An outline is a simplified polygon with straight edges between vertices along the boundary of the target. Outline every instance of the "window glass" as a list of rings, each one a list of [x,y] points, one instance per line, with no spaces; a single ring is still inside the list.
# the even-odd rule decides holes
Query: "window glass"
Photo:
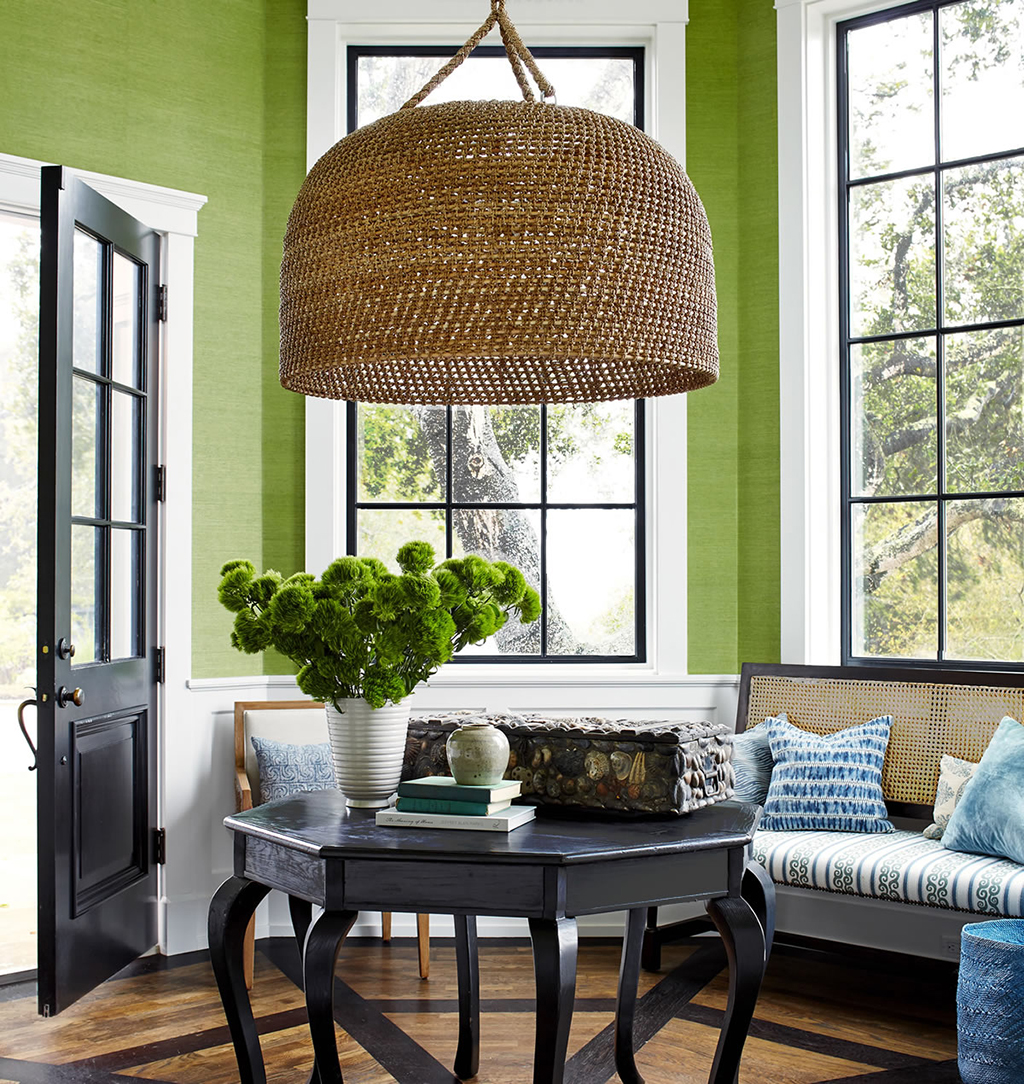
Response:
[[[511,621],[487,643],[461,653],[470,657],[543,658],[637,660],[644,656],[638,597],[643,589],[642,546],[642,444],[641,405],[632,401],[594,405],[414,407],[351,405],[348,418],[355,435],[350,447],[349,550],[378,557],[392,568],[398,545],[414,537],[432,542],[438,559],[470,553],[515,564],[542,596],[544,619],[527,627]],[[642,49],[537,49],[538,64],[556,89],[558,104],[594,109],[629,123],[638,122]],[[430,79],[450,54],[435,49],[349,49],[350,78],[356,97],[349,124],[358,128],[398,109]],[[426,105],[447,101],[522,97],[503,50],[479,49],[429,96]]]
[[[1001,664],[1024,661],[1024,271],[1024,63],[1022,49],[1024,0],[967,1],[866,16],[839,25],[842,335],[841,348],[846,408],[843,412],[844,653],[848,660],[879,658]]]

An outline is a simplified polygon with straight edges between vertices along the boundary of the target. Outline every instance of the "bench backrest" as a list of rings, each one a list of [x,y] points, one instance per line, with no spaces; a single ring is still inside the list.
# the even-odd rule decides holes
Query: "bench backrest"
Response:
[[[942,754],[978,762],[1004,715],[1024,722],[1024,675],[1018,673],[870,667],[822,667],[775,664],[743,664],[736,731],[762,723],[766,717],[784,712],[795,726],[824,735],[887,714],[894,718],[882,778],[883,792],[891,812],[898,815],[928,817],[934,802]]]

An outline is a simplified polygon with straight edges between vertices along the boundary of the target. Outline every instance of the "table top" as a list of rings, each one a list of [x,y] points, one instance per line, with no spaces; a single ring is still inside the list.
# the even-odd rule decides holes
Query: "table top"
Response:
[[[347,809],[344,796],[336,789],[297,794],[227,817],[223,823],[233,832],[267,841],[320,858],[353,858],[442,860],[479,858],[491,863],[524,863],[560,866],[618,858],[676,854],[742,846],[751,841],[760,818],[760,806],[729,800],[680,816],[613,819],[587,810],[573,816],[539,807],[536,819],[507,833],[406,827],[376,826],[373,810]]]

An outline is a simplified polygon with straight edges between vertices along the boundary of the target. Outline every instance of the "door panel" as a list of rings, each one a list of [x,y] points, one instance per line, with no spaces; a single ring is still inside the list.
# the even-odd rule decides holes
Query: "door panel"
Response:
[[[156,806],[156,638],[157,508],[153,483],[157,429],[155,334],[158,243],[156,235],[59,166],[42,170],[40,293],[38,680],[39,1009],[44,1016],[56,1014],[157,942],[157,870],[151,853]]]

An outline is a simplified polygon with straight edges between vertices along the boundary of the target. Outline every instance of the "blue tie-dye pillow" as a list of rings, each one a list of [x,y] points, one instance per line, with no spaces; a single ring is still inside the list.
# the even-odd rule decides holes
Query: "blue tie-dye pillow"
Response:
[[[302,745],[294,745],[252,734],[251,739],[256,754],[259,776],[261,802],[266,802],[301,792],[333,788],[335,781],[329,743]]]
[[[773,764],[767,729],[761,724],[733,736],[732,762],[735,772],[735,798],[739,800],[764,805],[769,788]]]
[[[891,716],[885,716],[823,736],[801,730],[782,716],[767,719],[765,723],[774,764],[760,828],[772,831],[822,830],[878,833],[894,831],[889,821],[881,786],[881,774],[892,722]]]

